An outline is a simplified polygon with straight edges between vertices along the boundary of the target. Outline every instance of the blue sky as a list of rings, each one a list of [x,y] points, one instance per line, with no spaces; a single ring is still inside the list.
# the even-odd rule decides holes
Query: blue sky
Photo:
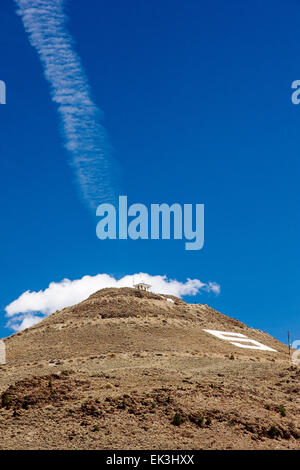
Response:
[[[104,113],[104,124],[121,170],[121,193],[128,195],[130,203],[205,203],[205,245],[201,251],[185,251],[183,241],[100,241],[95,234],[97,219],[82,200],[70,161],[70,155],[63,146],[60,121],[37,52],[30,44],[12,0],[2,0],[0,37],[1,57],[0,79],[7,84],[7,104],[0,106],[1,137],[0,144],[0,201],[2,228],[0,232],[1,286],[0,338],[13,332],[6,328],[5,307],[27,290],[37,291],[46,289],[50,282],[103,273],[118,277],[142,271],[153,275],[160,274],[184,282],[188,277],[220,283],[221,294],[206,293],[185,299],[207,304],[256,328],[262,329],[285,341],[287,329],[295,340],[300,338],[299,243],[299,165],[300,144],[299,139],[300,107],[291,103],[291,82],[300,78],[299,2],[288,1],[216,2],[154,0],[150,2],[111,0],[67,1],[66,10],[69,17],[68,28],[75,42],[74,48],[81,58],[90,87],[93,101]]]

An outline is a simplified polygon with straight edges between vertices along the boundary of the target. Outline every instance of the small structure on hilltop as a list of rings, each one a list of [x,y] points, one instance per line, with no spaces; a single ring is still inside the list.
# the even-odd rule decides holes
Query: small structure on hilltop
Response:
[[[148,284],[141,282],[140,283],[134,284],[134,288],[138,290],[147,291],[149,291],[150,290],[152,286]]]

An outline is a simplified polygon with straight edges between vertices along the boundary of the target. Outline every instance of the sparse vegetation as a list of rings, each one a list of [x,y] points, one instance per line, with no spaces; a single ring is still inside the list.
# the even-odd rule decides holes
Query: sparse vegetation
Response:
[[[202,427],[204,422],[204,418],[203,417],[199,417],[197,421],[197,425],[200,427]]]
[[[282,417],[285,417],[286,415],[286,410],[284,406],[285,405],[280,404],[278,407],[278,410]]]
[[[189,417],[190,421],[194,423],[199,427],[204,428],[202,427],[209,426],[211,423],[211,419],[208,417],[205,418],[205,416],[196,417],[193,415]]]
[[[245,429],[249,432],[252,433],[254,433],[254,429],[252,425],[247,422],[244,424]]]
[[[181,300],[172,305],[146,294],[144,299],[135,298],[134,289],[105,289],[79,304],[52,315],[23,335],[15,335],[8,340],[10,364],[0,367],[0,435],[2,447],[20,449],[24,447],[82,449],[118,447],[132,449],[144,446],[157,448],[184,449],[190,448],[275,449],[299,448],[300,436],[300,410],[298,399],[300,370],[291,365],[285,346],[268,336],[267,342],[276,349],[276,353],[236,348],[223,341],[203,332],[204,328],[247,333],[244,326],[206,306],[187,305]],[[264,335],[253,330],[252,337],[265,344]],[[197,309],[202,312],[197,318]]]
[[[2,395],[1,400],[1,406],[7,408],[9,408],[12,402],[12,399],[8,393],[4,392]]]
[[[185,422],[185,420],[182,415],[178,412],[176,412],[172,420],[172,424],[176,426],[179,426]]]
[[[272,425],[267,432],[267,435],[271,438],[275,438],[279,436],[280,435],[280,431],[279,430],[276,426]]]

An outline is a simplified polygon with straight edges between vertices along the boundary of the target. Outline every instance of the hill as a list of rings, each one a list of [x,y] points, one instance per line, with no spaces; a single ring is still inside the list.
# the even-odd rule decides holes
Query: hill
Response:
[[[175,297],[123,288],[119,289],[103,289],[79,304],[56,312],[35,326],[6,338],[7,364],[0,367],[0,448],[7,449],[231,449],[252,449],[299,448],[300,426],[299,411],[300,371],[291,363],[286,346],[264,332],[252,329],[237,320],[218,312],[206,305],[188,304]],[[226,336],[217,337],[215,331],[238,335],[234,338]]]

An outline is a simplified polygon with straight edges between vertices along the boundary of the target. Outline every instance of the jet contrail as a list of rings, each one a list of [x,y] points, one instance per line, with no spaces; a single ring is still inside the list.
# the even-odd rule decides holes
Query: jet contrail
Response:
[[[102,112],[93,102],[90,95],[90,87],[81,60],[73,48],[73,41],[65,26],[67,18],[63,10],[64,0],[14,0],[18,8],[17,13],[21,16],[24,27],[29,36],[30,43],[37,51],[43,67],[45,76],[50,85],[52,99],[57,105],[61,120],[62,133],[65,141],[65,146],[72,156],[71,164],[75,170],[76,178],[79,184],[83,198],[92,209],[96,207],[103,201],[115,201],[113,174],[117,168],[112,157],[112,152],[106,132],[101,123]]]

